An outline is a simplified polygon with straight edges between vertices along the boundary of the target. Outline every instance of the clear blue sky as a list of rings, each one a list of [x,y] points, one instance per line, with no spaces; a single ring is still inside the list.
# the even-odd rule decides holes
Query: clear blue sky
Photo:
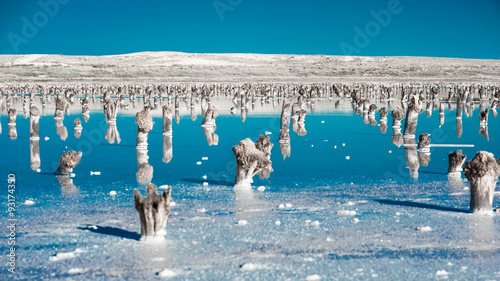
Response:
[[[148,51],[177,51],[197,53],[254,53],[342,55],[347,54],[371,56],[427,56],[500,59],[500,0],[448,1],[424,0],[311,0],[307,1],[237,0],[158,0],[152,1],[112,0],[42,0],[38,1],[0,0],[0,54],[30,54],[103,55]],[[384,18],[379,24],[373,14],[383,10],[392,15],[390,19]],[[395,5],[391,11],[387,5]],[[364,34],[358,35],[360,29]]]

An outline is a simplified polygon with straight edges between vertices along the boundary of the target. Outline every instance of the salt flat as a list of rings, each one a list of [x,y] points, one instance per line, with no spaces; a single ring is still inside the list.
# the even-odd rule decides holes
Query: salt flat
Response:
[[[306,55],[242,54],[196,54],[176,52],[142,52],[129,54],[105,56],[72,56],[36,54],[28,55],[0,55],[0,83],[60,81],[70,82],[74,81],[101,82],[268,82],[381,82],[385,83],[432,82],[495,83],[500,81],[500,60],[417,57],[368,57],[346,56]]]

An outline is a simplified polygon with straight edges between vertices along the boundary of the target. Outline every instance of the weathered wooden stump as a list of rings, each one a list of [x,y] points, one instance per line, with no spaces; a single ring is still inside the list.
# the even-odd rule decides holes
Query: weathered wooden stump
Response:
[[[241,141],[237,145],[233,147],[233,152],[236,158],[237,169],[236,173],[235,186],[250,186],[253,181],[252,179],[254,175],[259,174],[260,178],[268,178],[273,169],[272,168],[272,162],[269,160],[270,156],[270,151],[273,145],[269,140],[268,136],[261,135],[256,145],[252,140],[248,138]]]
[[[60,159],[60,164],[58,168],[55,173],[55,174],[60,175],[66,175],[73,171],[73,169],[79,162],[82,156],[82,152],[71,151],[67,151],[69,152],[64,153]]]

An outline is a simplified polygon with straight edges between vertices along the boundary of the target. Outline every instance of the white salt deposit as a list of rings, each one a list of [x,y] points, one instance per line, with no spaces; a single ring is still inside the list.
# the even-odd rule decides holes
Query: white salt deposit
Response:
[[[60,251],[62,252],[59,252],[54,256],[49,257],[49,260],[52,261],[57,261],[65,259],[74,258],[75,256],[74,252]]]
[[[169,269],[164,269],[156,274],[159,275],[157,276],[164,278],[172,278],[178,275],[176,272]]]
[[[111,196],[116,196],[117,194],[117,192],[115,191],[110,191],[109,194]]]
[[[266,187],[264,186],[259,186],[257,189],[257,190],[262,192],[265,191]]]
[[[46,141],[48,141],[50,139],[47,135],[44,139]]]
[[[246,271],[252,271],[257,269],[256,265],[252,263],[247,263],[243,264],[240,268],[241,270]]]
[[[171,203],[170,201],[170,207],[172,207],[176,206],[176,204],[173,200]]]
[[[94,171],[96,172],[92,171],[91,170],[90,175],[99,175],[102,173],[99,171]]]
[[[207,175],[205,175],[201,177],[204,179],[207,179]]]
[[[199,161],[195,163],[198,165],[201,165],[202,163],[203,162]]]
[[[345,143],[342,143],[342,146],[345,146]]]
[[[204,161],[208,160],[208,157],[202,157],[202,160],[206,160]]]
[[[284,204],[279,204],[278,208],[282,209],[286,207],[285,206]]]
[[[239,220],[237,223],[237,225],[243,226],[248,225],[248,222],[245,220]]]
[[[310,275],[306,277],[306,281],[315,281],[323,279],[318,275],[316,274],[313,275]]]
[[[325,123],[325,121],[321,121],[321,123]]]
[[[350,160],[350,156],[346,156],[345,158],[346,160]]]
[[[202,209],[197,209],[196,211],[201,213],[205,213],[207,210],[204,208],[200,208]]]
[[[203,182],[203,186],[208,186],[208,182]]]
[[[39,169],[36,170],[39,174],[41,171],[40,167]]]
[[[429,226],[423,226],[425,227],[420,227],[416,229],[421,232],[425,232],[432,231],[432,228]]]
[[[276,222],[275,220],[275,225],[279,226],[280,224],[281,226],[281,221],[277,220]]]
[[[293,205],[289,203],[286,203],[285,206],[286,208],[290,208],[294,206]]]
[[[450,274],[445,270],[439,270],[436,272],[436,276],[447,276]]]
[[[78,268],[71,268],[70,270],[69,268],[68,274],[78,274],[83,273],[87,271],[86,269]]]
[[[313,226],[319,226],[320,224],[320,222],[319,221],[315,221],[310,224]]]
[[[72,178],[76,176],[74,173],[69,173],[70,177]]]
[[[343,215],[356,215],[356,211],[346,210],[340,210],[336,212],[338,213],[336,214]]]
[[[351,220],[351,222],[356,223],[360,222],[359,221],[359,219],[357,218],[355,218]]]
[[[24,200],[26,201],[22,204],[27,205],[29,205],[27,206],[35,204],[35,202],[31,200]]]

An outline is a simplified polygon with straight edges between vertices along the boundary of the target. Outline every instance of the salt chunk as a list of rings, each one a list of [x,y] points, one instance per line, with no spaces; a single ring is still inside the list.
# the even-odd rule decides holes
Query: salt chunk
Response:
[[[208,182],[203,182],[203,186],[208,186]]]
[[[436,272],[436,276],[447,276],[450,274],[445,270],[439,270]]]
[[[251,263],[246,263],[242,265],[241,264],[240,269],[246,271],[251,271],[256,270],[257,266],[256,268],[255,264]]]
[[[198,165],[201,165],[202,163],[203,162],[199,161],[195,163]]]
[[[50,139],[47,135],[44,139],[46,141],[48,141]]]
[[[54,256],[49,257],[49,260],[52,261],[57,261],[65,259],[67,259],[75,257],[74,253],[72,252],[63,251],[59,252]]]
[[[350,156],[346,156],[345,158],[346,160],[350,160]]]
[[[202,209],[197,209],[196,211],[201,213],[205,213],[207,210],[204,208],[200,208]]]
[[[321,121],[321,123],[325,123],[325,121]]]
[[[281,226],[281,221],[277,220],[276,222],[275,220],[275,225],[279,226],[280,224]]]
[[[36,203],[35,202],[31,200],[24,200],[26,201],[22,204],[28,205],[32,205]]]
[[[327,237],[326,241],[329,242],[331,242],[336,241],[334,239]]]
[[[239,220],[237,223],[237,225],[243,226],[248,225],[248,222],[245,220]]]
[[[110,191],[109,194],[111,196],[116,196],[117,194],[117,192],[115,191]]]
[[[40,173],[41,171],[40,167],[39,169],[36,170],[36,172]]]
[[[285,207],[290,208],[294,205],[291,205],[293,204],[287,203],[286,202]]]
[[[314,145],[311,145],[311,147],[314,147]]]
[[[400,212],[396,212],[395,214],[396,216],[400,216],[401,215]]]
[[[265,135],[271,135],[273,133],[268,131],[267,131],[266,130]]]
[[[342,143],[342,146],[345,146],[345,143]]]
[[[279,204],[278,208],[282,209],[286,207],[285,206],[284,204]]]
[[[310,275],[306,277],[306,281],[315,281],[323,279],[318,275],[316,274],[313,275]]]
[[[449,266],[453,266],[454,264],[450,262],[448,262],[447,265]]]
[[[335,145],[334,148],[335,149],[338,147]]]
[[[70,270],[69,268],[68,274],[78,274],[86,272],[87,271],[81,268],[71,268]]]
[[[308,219],[306,220],[305,221],[306,224],[311,223],[311,220]]]
[[[202,157],[202,160],[208,160],[208,157]]]
[[[338,213],[336,214],[343,215],[356,215],[356,211],[346,210],[340,210],[336,212]]]
[[[417,228],[418,231],[425,232],[432,231],[432,228],[428,226],[423,226],[425,227],[421,227]]]
[[[91,170],[90,175],[99,175],[102,173],[99,171],[94,171],[96,172],[92,171]]]
[[[353,206],[354,204],[354,202],[350,201],[345,204],[345,205],[349,206]]]
[[[176,204],[173,200],[172,202],[170,202],[169,206],[172,207],[176,206]]]
[[[390,150],[387,152],[391,154],[392,152],[392,150]]]
[[[157,273],[157,274],[159,277],[168,278],[172,278],[178,275],[176,272],[169,269],[163,269],[163,270]]]
[[[69,176],[72,178],[76,176],[74,173],[69,173]]]
[[[319,226],[320,224],[320,222],[319,221],[315,221],[310,224],[313,226]]]
[[[205,175],[201,177],[204,179],[207,179],[207,175]]]
[[[265,191],[266,187],[265,189],[265,186],[259,186],[257,189],[257,190],[262,192]]]
[[[357,218],[355,218],[350,221],[353,223],[358,223],[359,221],[359,219]]]

